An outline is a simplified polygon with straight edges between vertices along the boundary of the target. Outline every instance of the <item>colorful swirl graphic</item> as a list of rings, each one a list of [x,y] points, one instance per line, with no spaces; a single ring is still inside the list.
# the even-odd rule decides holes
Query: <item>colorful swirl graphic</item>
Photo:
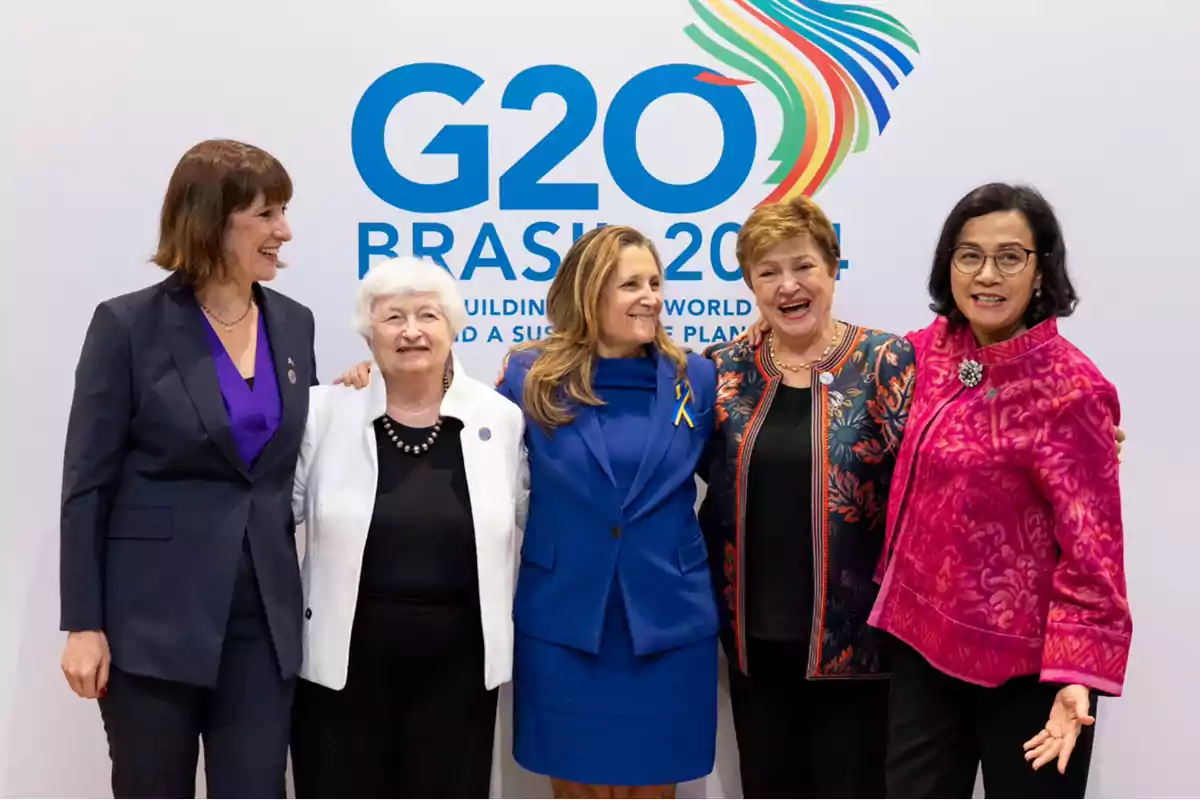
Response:
[[[872,7],[819,0],[688,0],[700,21],[686,26],[685,33],[712,57],[748,78],[744,81],[713,74],[700,75],[698,79],[725,85],[762,84],[780,103],[783,122],[779,139],[769,159],[779,164],[765,182],[775,187],[761,204],[785,201],[799,194],[812,196],[835,174],[849,152],[863,152],[870,142],[872,117],[880,134],[891,119],[882,84],[895,90],[901,77],[910,74],[914,66],[901,48],[919,53],[917,43],[907,28],[891,15]]]

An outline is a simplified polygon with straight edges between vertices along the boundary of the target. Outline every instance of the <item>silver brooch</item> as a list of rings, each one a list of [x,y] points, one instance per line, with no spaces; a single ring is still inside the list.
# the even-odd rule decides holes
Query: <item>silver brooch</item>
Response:
[[[983,374],[983,367],[978,361],[967,359],[960,363],[959,368],[959,379],[966,387],[971,388],[975,387],[981,382]]]

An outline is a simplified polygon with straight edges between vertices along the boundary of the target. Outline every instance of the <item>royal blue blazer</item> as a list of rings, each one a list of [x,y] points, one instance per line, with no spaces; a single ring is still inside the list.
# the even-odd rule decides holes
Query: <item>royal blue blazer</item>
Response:
[[[694,354],[687,356],[686,381],[678,377],[674,362],[654,351],[657,362],[657,392],[650,438],[628,495],[619,496],[607,456],[597,411],[586,404],[573,408],[575,420],[548,433],[527,417],[525,439],[530,467],[530,497],[514,606],[514,623],[517,633],[598,654],[610,588],[621,586],[635,653],[643,655],[683,646],[716,634],[719,621],[704,539],[695,514],[697,495],[695,472],[713,430],[716,377],[713,362]],[[497,389],[524,410],[523,386],[537,351],[518,351],[508,357]],[[684,415],[678,415],[677,387],[684,396],[690,383],[691,393]]]

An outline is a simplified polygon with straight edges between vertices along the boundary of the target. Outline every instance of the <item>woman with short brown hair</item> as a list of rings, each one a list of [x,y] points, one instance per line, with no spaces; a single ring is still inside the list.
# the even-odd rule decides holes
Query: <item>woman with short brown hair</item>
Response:
[[[93,316],[78,365],[65,449],[61,523],[61,627],[68,635],[61,668],[78,696],[98,700],[111,751],[113,796],[194,797],[199,741],[204,741],[208,797],[283,797],[294,678],[300,666],[301,592],[291,505],[293,476],[315,375],[312,314],[306,307],[260,285],[276,276],[279,248],[292,238],[285,211],[294,187],[280,161],[257,147],[226,139],[201,142],[184,154],[172,175],[163,204],[156,264],[172,273],[156,285],[100,303]]]
[[[884,637],[865,624],[876,595],[873,574],[883,542],[889,483],[907,411],[915,367],[911,348],[901,337],[839,320],[832,309],[840,257],[836,232],[823,210],[805,197],[757,208],[739,230],[736,252],[743,275],[771,332],[759,346],[743,340],[709,349],[717,368],[718,392],[707,495],[700,511],[721,605],[743,791],[746,797],[882,797],[885,790],[884,768],[887,733],[887,667],[881,646]]]

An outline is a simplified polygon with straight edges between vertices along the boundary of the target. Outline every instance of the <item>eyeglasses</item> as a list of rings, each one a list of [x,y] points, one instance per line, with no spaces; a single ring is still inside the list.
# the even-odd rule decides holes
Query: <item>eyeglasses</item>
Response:
[[[952,264],[959,272],[970,275],[981,271],[990,257],[1000,272],[1007,276],[1014,276],[1022,272],[1028,264],[1029,257],[1036,252],[1025,248],[1007,247],[991,255],[974,246],[956,247],[952,252]]]

